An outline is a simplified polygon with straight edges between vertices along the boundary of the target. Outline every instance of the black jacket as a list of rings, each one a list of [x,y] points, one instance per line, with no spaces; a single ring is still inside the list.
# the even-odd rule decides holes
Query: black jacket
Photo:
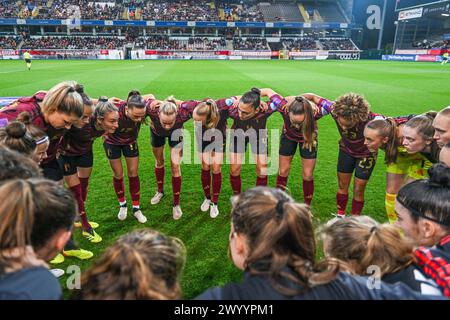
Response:
[[[246,271],[243,282],[225,285],[224,287],[220,287],[210,288],[196,298],[198,300],[383,300],[420,299],[446,299],[441,296],[424,296],[419,293],[412,291],[407,285],[400,283],[393,285],[389,285],[380,281],[378,286],[372,285],[369,277],[356,277],[343,272],[339,273],[336,279],[327,284],[316,286],[312,288],[305,288],[301,294],[294,296],[283,295],[273,287],[271,281],[267,276],[252,275]]]

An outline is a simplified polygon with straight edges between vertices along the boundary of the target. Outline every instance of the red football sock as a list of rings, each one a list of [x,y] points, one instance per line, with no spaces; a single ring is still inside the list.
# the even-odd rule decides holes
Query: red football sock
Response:
[[[212,175],[212,201],[215,205],[216,204],[218,203],[218,199],[221,191],[222,177],[222,175],[220,171],[219,173],[215,174],[214,172]]]
[[[343,194],[337,193],[336,196],[337,206],[338,214],[341,215],[345,215],[346,213],[346,209],[349,197],[348,194]]]
[[[86,201],[87,197],[89,181],[89,177],[87,178],[79,178],[82,190],[82,198],[84,202]]]
[[[139,206],[140,204],[140,181],[139,176],[135,176],[137,177],[128,177],[129,179],[129,190],[131,195],[132,201],[132,205],[135,206]]]
[[[311,204],[314,192],[314,180],[308,181],[303,180],[303,187],[304,203],[308,205],[310,205]]]
[[[201,175],[201,181],[205,197],[208,199],[211,199],[211,174],[209,170],[203,170],[202,168]]]
[[[82,198],[82,193],[81,184],[78,184],[78,185],[70,187],[70,189],[76,201],[78,206],[78,210],[82,225],[83,229],[83,230],[87,230],[91,228],[91,227],[88,221],[85,211],[84,202]]]
[[[164,167],[158,168],[159,167],[155,167],[155,175],[157,183],[158,190],[159,191],[157,192],[164,193],[164,185],[165,169]]]
[[[230,174],[230,181],[232,189],[234,195],[239,195],[241,192],[241,177],[240,175],[236,176],[234,176]]]
[[[179,177],[172,177],[172,181],[173,197],[173,206],[178,206],[180,203],[181,184],[182,179],[181,176]]]
[[[267,186],[268,182],[268,177],[266,176],[261,177],[257,176],[256,185],[257,186]]]
[[[360,215],[363,209],[364,205],[364,201],[360,201],[353,199],[352,201],[352,205],[351,214],[354,215]]]
[[[113,183],[115,192],[117,196],[119,202],[125,202],[124,185],[124,183],[123,178],[119,179],[113,177]]]
[[[282,190],[286,190],[287,183],[288,179],[288,177],[284,177],[278,174],[276,182],[276,187]]]

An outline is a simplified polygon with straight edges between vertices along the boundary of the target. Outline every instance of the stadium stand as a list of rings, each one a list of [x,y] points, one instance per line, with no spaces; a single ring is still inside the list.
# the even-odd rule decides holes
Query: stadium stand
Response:
[[[0,11],[0,17],[7,17],[31,18],[48,19],[53,19],[57,18],[62,19],[70,18],[97,19],[104,20],[109,19],[113,20],[119,18],[119,13],[122,9],[121,5],[110,2],[94,2],[86,0],[70,0],[66,1],[58,0],[31,0],[24,4],[20,1],[3,0],[3,5]]]
[[[241,38],[235,37],[233,40],[233,45],[234,49],[239,50],[259,50],[263,51],[266,50],[270,50],[270,49],[267,43],[267,40],[263,38],[250,38],[252,37],[245,38]]]
[[[320,39],[320,45],[321,43],[323,49],[326,50],[358,50],[358,49],[355,45],[350,39],[340,38],[322,38],[324,39]]]
[[[17,48],[20,42],[20,38],[18,37],[6,37],[2,36],[1,38],[0,36],[0,49],[12,49]]]
[[[260,9],[258,5],[238,4],[227,4],[219,3],[218,14],[220,20],[233,21],[256,22],[260,22],[264,21],[264,16]]]
[[[175,50],[221,50],[226,48],[226,43],[225,39],[221,38],[213,39],[196,37],[192,37],[185,40],[169,39],[169,36],[151,36],[147,37],[141,37],[136,40],[134,47],[138,49],[152,49]]]
[[[359,50],[351,40],[346,38],[323,38],[319,39],[311,38],[283,38],[278,42],[274,42],[268,43],[266,38],[246,37],[234,37],[231,46],[228,46],[227,41],[222,37],[171,37],[167,35],[160,35],[140,36],[136,33],[130,32],[119,36],[37,36],[27,37],[4,36],[0,37],[0,49],[122,49],[127,44],[136,49],[184,50],[193,51],[224,50],[253,50],[257,51],[276,50],[287,50],[291,51],[312,50],[355,51]]]
[[[25,39],[23,44],[21,48],[24,49],[114,49],[121,48],[129,41],[124,38],[114,37],[34,37],[32,38]]]
[[[323,21],[343,22],[347,23],[346,19],[345,18],[340,11],[338,7],[335,3],[324,3],[320,4],[319,2],[319,7],[318,5],[317,9]]]
[[[286,50],[294,51],[307,50],[316,50],[320,48],[317,45],[315,40],[310,38],[296,39],[288,38],[286,38],[282,40],[283,45]]]
[[[259,4],[259,7],[264,16],[264,21],[275,21],[298,22],[303,22],[304,20],[301,14],[297,5],[291,2],[291,3],[286,2],[280,3],[273,3],[263,2]]]
[[[140,15],[138,10],[137,12],[136,19],[141,16],[145,20],[160,20],[164,21],[168,20],[183,21],[215,21],[219,20],[214,4],[211,4],[211,1],[203,0],[177,0],[170,2],[146,2],[142,7],[138,7],[142,12]]]
[[[348,22],[336,3],[308,2],[308,0],[296,3],[292,1],[249,3],[229,3],[225,1],[203,0],[191,0],[139,1],[105,0],[100,1],[90,0],[26,0],[3,0],[0,9],[0,17],[8,18],[65,19],[69,18],[80,19],[113,20],[145,20],[176,21],[216,21],[220,20],[250,22],[273,21],[296,22],[323,21]]]

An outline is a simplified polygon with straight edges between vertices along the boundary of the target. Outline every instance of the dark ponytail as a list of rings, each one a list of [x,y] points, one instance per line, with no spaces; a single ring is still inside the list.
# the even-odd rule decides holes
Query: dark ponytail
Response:
[[[429,169],[428,170],[429,177],[429,182],[430,186],[438,188],[445,188],[450,189],[450,168],[444,164],[443,163],[439,163],[434,165]]]
[[[32,124],[31,115],[27,112],[23,112],[18,115],[18,116],[16,120],[24,124],[26,127],[28,135],[36,141],[36,145],[39,145],[48,141],[48,139],[49,139],[47,135],[43,130]]]
[[[133,90],[128,93],[127,102],[127,106],[132,109],[132,108],[136,108],[134,107],[141,109],[145,108],[145,101],[138,90]]]
[[[84,106],[91,106],[93,105],[93,101],[90,98],[85,92],[84,90],[84,86],[81,84],[76,84],[75,87],[75,92],[79,93],[82,98]]]
[[[255,109],[256,109],[260,106],[261,100],[261,91],[257,88],[252,88],[251,91],[245,93],[241,98],[241,102],[245,104],[249,104]]]
[[[5,129],[5,130],[9,137],[13,138],[18,139],[25,137],[26,133],[26,129],[25,125],[19,122],[15,121],[7,125],[7,126]]]

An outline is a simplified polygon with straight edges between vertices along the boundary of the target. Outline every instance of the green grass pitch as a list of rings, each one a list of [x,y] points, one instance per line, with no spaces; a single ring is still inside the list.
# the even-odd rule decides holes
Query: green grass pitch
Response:
[[[181,99],[219,98],[241,94],[253,87],[270,87],[284,95],[293,95],[306,92],[312,92],[333,99],[346,92],[352,91],[363,94],[371,104],[373,111],[391,116],[422,112],[433,109],[438,110],[450,104],[450,69],[439,64],[399,62],[359,61],[126,61],[33,61],[32,70],[28,71],[23,61],[0,61],[0,96],[30,95],[39,90],[46,89],[63,80],[75,80],[85,85],[86,92],[93,97],[104,95],[125,98],[128,91],[135,88],[144,93],[152,93],[161,100],[172,94]],[[149,218],[146,227],[155,228],[169,235],[181,238],[187,246],[187,262],[182,281],[184,298],[192,298],[207,288],[239,280],[241,272],[237,270],[227,256],[231,188],[229,182],[229,169],[226,164],[223,168],[223,186],[219,203],[220,215],[215,219],[211,219],[208,213],[202,213],[199,208],[203,200],[203,193],[200,180],[200,164],[182,164],[183,178],[181,204],[184,215],[178,222],[172,219],[172,197],[168,156],[166,151],[166,195],[158,206],[151,206],[149,200],[157,188],[153,172],[154,159],[151,153],[148,126],[143,126],[139,138],[140,155],[141,201],[144,214]],[[105,239],[99,244],[91,244],[80,236],[80,230],[75,230],[75,237],[82,248],[91,250],[96,254],[92,260],[83,262],[68,258],[60,268],[66,269],[69,265],[77,264],[84,270],[119,236],[132,230],[143,227],[132,215],[122,223],[117,218],[118,206],[112,185],[112,174],[101,144],[101,138],[95,142],[95,164],[88,195],[87,210],[90,219],[101,224],[98,233]],[[319,145],[318,158],[315,174],[315,191],[312,209],[317,223],[326,221],[335,210],[335,194],[337,187],[336,168],[339,136],[336,127],[330,116],[319,121]],[[364,212],[380,221],[386,221],[384,206],[385,174],[383,160],[384,154],[380,154],[376,168],[367,188]],[[300,158],[296,155],[287,186],[295,199],[302,201]],[[254,165],[246,164],[242,170],[243,190],[254,186],[256,178]],[[281,115],[276,114],[269,119],[269,128],[282,128]],[[275,186],[276,174],[269,177],[269,186]],[[65,289],[67,275],[60,281]],[[188,122],[186,128],[192,131],[192,122]]]

